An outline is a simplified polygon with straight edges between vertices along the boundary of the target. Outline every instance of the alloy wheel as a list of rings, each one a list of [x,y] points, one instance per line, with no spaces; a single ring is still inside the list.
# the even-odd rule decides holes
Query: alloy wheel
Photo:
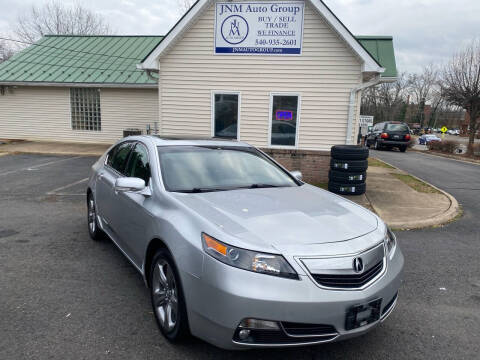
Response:
[[[155,264],[152,281],[152,296],[154,309],[161,326],[165,332],[169,333],[169,332],[173,331],[177,323],[178,311],[178,295],[177,286],[173,270],[167,261],[163,259],[159,259],[159,261]]]
[[[96,210],[94,201],[92,196],[90,196],[90,198],[88,200],[88,224],[91,234],[94,234],[96,229]]]

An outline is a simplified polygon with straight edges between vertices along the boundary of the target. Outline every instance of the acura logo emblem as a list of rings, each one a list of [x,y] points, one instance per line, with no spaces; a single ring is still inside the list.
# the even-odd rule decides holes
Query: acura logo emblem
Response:
[[[354,258],[353,263],[353,268],[355,272],[360,273],[364,270],[363,260],[360,258]]]

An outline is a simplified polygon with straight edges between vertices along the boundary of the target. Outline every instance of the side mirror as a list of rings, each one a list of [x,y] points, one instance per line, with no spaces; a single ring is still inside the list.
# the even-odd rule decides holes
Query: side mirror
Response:
[[[143,179],[132,177],[120,177],[122,178],[118,178],[115,182],[115,192],[138,192],[143,191],[146,187],[145,182]]]
[[[302,173],[300,171],[296,170],[297,171],[292,171],[289,173],[297,179],[297,180],[302,181],[303,177]]]

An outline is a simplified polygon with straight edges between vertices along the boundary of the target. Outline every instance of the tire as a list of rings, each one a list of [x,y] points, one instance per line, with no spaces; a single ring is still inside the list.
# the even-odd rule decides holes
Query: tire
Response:
[[[353,172],[357,173],[364,172],[367,170],[368,166],[368,160],[343,160],[333,159],[332,157],[330,164],[331,170],[335,170],[345,172]]]
[[[377,150],[381,150],[382,148],[380,144],[379,144],[377,139],[375,139],[374,144],[374,149]]]
[[[360,172],[356,173],[352,172],[346,172],[334,170],[330,170],[329,173],[329,181],[346,184],[360,184],[365,182],[367,176],[367,172]]]
[[[407,146],[402,146],[399,148],[401,152],[406,152],[407,148]]]
[[[178,342],[188,337],[189,333],[188,320],[185,300],[178,272],[170,254],[164,249],[160,249],[154,256],[152,262],[149,275],[150,294],[153,311],[157,324],[164,337],[172,343]]]
[[[87,196],[87,222],[89,234],[93,241],[98,241],[102,240],[105,236],[103,232],[100,228],[98,224],[96,205],[93,195],[90,191]]]
[[[368,158],[369,154],[369,148],[365,147],[353,145],[339,145],[331,147],[331,157],[336,159],[347,160],[364,160]]]
[[[365,183],[355,184],[344,184],[330,181],[328,184],[328,189],[329,191],[337,194],[346,195],[360,195],[365,193],[366,189],[366,185]]]

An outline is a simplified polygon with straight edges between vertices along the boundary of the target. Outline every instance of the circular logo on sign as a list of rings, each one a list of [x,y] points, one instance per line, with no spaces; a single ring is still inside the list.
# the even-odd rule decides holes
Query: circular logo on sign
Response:
[[[224,20],[221,26],[221,33],[224,40],[228,43],[234,45],[238,44],[244,41],[247,36],[248,36],[249,28],[247,21],[242,17],[238,15],[231,15]]]

